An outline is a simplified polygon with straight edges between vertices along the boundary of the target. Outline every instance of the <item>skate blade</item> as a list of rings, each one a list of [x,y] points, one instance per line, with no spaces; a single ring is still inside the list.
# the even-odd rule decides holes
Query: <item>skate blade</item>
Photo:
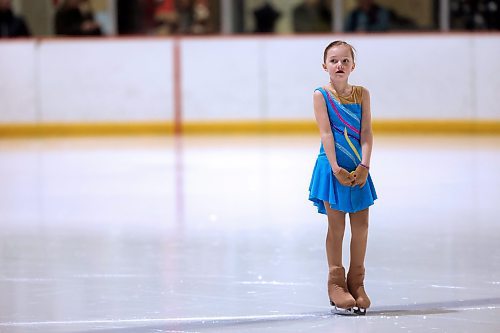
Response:
[[[360,316],[365,316],[366,314],[366,308],[354,307],[353,310],[354,314]]]
[[[354,308],[350,308],[346,309],[337,307],[333,302],[330,302],[331,306],[333,306],[333,308],[331,311],[333,314],[345,316],[352,316],[356,315],[354,311]]]

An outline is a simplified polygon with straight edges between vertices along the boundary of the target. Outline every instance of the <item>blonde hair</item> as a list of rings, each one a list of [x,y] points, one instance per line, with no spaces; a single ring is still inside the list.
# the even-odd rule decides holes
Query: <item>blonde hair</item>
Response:
[[[356,51],[354,47],[345,41],[337,40],[338,41],[334,41],[327,45],[327,46],[324,51],[324,62],[326,62],[327,53],[330,48],[337,46],[341,46],[341,45],[349,47],[353,61],[355,60],[355,55]]]

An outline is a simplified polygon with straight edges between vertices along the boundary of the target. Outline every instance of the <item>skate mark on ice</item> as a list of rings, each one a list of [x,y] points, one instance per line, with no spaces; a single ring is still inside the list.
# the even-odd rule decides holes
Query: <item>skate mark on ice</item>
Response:
[[[424,315],[440,314],[457,312],[470,310],[491,309],[500,308],[500,298],[487,298],[485,299],[461,300],[442,302],[436,302],[413,304],[387,306],[375,307],[368,309],[367,316],[401,316]]]
[[[81,333],[94,331],[97,325],[100,333],[134,333],[140,330],[156,330],[160,332],[173,332],[177,331],[184,332],[200,331],[208,329],[247,326],[274,323],[279,324],[294,321],[330,320],[339,317],[328,310],[323,311],[299,313],[295,314],[280,314],[245,316],[184,317],[180,318],[155,318],[121,319],[85,320],[71,321],[50,321],[28,322],[0,322],[0,328],[15,327],[44,327],[48,328],[53,327],[67,327],[69,333],[72,326],[74,326],[73,332]],[[486,299],[462,300],[443,302],[435,302],[414,304],[373,307],[368,309],[366,316],[414,316],[453,313],[462,311],[482,309],[495,309],[500,308],[500,298],[488,298]]]

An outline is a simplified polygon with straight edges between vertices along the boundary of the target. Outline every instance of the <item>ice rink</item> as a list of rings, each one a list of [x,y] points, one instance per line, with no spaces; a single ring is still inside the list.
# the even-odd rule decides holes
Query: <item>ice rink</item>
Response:
[[[317,213],[306,193],[319,146],[319,135],[275,136],[223,136],[8,139],[0,140],[0,333],[83,332],[150,333],[237,332],[310,333],[371,332],[500,332],[500,136],[383,136],[376,133],[371,172],[379,198],[371,209],[366,286],[373,303],[366,317],[346,317],[331,314],[326,289],[327,268],[325,251],[326,217]],[[346,231],[344,264],[348,265],[348,235]]]

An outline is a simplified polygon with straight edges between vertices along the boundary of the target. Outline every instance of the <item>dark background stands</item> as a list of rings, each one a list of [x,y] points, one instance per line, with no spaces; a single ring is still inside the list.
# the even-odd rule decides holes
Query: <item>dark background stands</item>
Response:
[[[155,15],[157,26],[157,34],[204,34],[213,32],[211,12],[209,1],[205,0],[163,0],[156,9]]]
[[[117,0],[116,5],[117,27],[117,33],[120,35],[143,35],[150,34],[155,28],[156,23],[154,18],[155,12],[158,2],[157,0]]]
[[[269,1],[267,1],[261,6],[254,10],[255,24],[256,27],[255,30],[256,33],[271,33],[275,31],[275,24],[281,15],[281,13],[275,9]]]
[[[452,0],[450,3],[450,21],[452,29],[465,30],[500,30],[500,0]]]
[[[26,37],[29,37],[31,34],[29,29],[23,18],[21,16],[15,15],[12,9],[10,0],[0,0],[0,38]]]
[[[57,35],[78,36],[98,36],[103,34],[99,25],[95,20],[88,0],[65,0],[56,12],[55,21],[55,31]]]
[[[372,0],[358,0],[358,6],[348,15],[345,26],[345,31],[350,32],[377,32],[388,31],[390,27],[390,18],[389,11],[383,7],[377,4]]]
[[[306,0],[293,9],[293,21],[294,31],[304,33],[327,32],[331,31],[332,19],[331,10],[330,12],[331,1],[315,0]]]
[[[137,14],[140,13],[140,5],[139,0],[117,0],[116,6],[117,14],[117,30],[118,34],[123,35],[127,35],[141,33],[143,32],[141,26],[140,17],[141,16]]]

